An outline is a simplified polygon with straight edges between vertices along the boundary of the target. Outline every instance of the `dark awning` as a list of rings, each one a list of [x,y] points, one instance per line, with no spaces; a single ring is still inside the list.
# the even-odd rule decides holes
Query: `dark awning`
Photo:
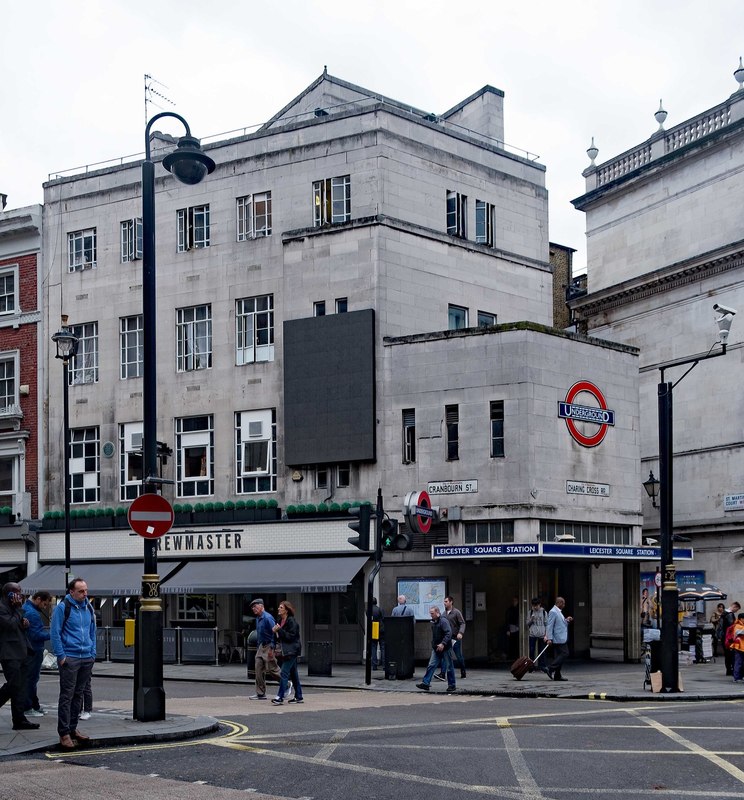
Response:
[[[368,560],[368,556],[329,556],[318,557],[275,559],[194,560],[189,562],[161,586],[162,594],[212,593],[303,592],[337,592],[346,590],[357,573]]]
[[[81,563],[71,566],[72,575],[84,579],[87,583],[89,596],[140,596],[143,570],[143,561],[135,562]],[[20,582],[23,592],[29,594],[44,590],[60,596],[64,587],[64,566],[59,564],[44,566]],[[158,562],[158,572],[162,580],[169,576],[182,562]]]

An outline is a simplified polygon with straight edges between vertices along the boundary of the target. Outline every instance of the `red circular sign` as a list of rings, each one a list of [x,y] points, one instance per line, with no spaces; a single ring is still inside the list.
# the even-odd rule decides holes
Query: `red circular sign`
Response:
[[[131,529],[142,537],[150,539],[159,538],[169,531],[174,521],[174,511],[168,500],[161,495],[153,494],[143,494],[132,502],[128,512],[128,521]]]
[[[420,533],[426,534],[430,531],[432,524],[432,516],[428,515],[421,515],[420,509],[431,511],[431,505],[430,497],[426,491],[421,491],[414,499],[416,507],[416,512],[415,516],[418,528]]]
[[[571,435],[578,443],[586,447],[594,447],[600,444],[606,435],[608,428],[607,424],[598,423],[598,428],[595,434],[589,436],[581,432],[572,418],[566,418],[566,424]],[[600,390],[592,383],[586,380],[582,380],[574,384],[569,390],[566,396],[565,403],[570,405],[574,403],[576,396],[583,392],[592,396],[597,402],[600,409],[607,411],[608,407],[604,397]]]

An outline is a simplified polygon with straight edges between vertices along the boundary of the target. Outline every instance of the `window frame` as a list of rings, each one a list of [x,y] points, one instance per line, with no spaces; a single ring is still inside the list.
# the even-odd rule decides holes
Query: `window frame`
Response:
[[[313,316],[317,317],[326,316],[326,305],[325,301],[315,301],[313,304]]]
[[[98,382],[99,374],[98,321],[93,321],[72,326],[72,332],[78,339],[77,351],[75,356],[71,361],[68,367],[68,386],[94,384]]]
[[[446,197],[446,231],[449,235],[464,239],[467,237],[467,196],[459,192],[452,190],[448,190]]]
[[[490,444],[490,458],[505,458],[504,425],[504,400],[492,400],[489,404],[489,422]]]
[[[416,432],[415,409],[402,409],[402,463],[407,465],[416,463]]]
[[[216,595],[212,594],[185,593],[177,595],[176,612],[176,622],[215,622],[217,606]],[[188,601],[193,598],[204,598],[204,606],[202,615],[188,607]]]
[[[489,327],[493,326],[497,324],[497,315],[489,312],[478,310],[477,313],[477,327],[481,328],[484,327]]]
[[[68,463],[70,482],[70,503],[76,505],[100,501],[101,456],[100,451],[100,429],[97,425],[70,429],[70,449]],[[95,476],[95,485],[90,485],[94,482],[90,476]]]
[[[235,331],[236,335],[235,356],[235,364],[240,366],[252,363],[269,362],[274,361],[274,338],[275,334],[274,317],[274,294],[267,294],[250,297],[238,298],[235,302]],[[262,337],[267,341],[261,342]],[[249,334],[251,339],[248,343]],[[253,308],[248,308],[252,304]]]
[[[91,227],[68,232],[68,272],[71,273],[97,267],[97,231],[96,227]],[[80,242],[80,247],[76,246],[76,242]],[[86,259],[86,252],[90,257]]]
[[[0,283],[4,284],[8,278],[12,281],[12,287],[9,292],[6,287],[0,294],[0,316],[12,315],[20,312],[19,283],[19,264],[11,264],[0,267]],[[5,307],[2,309],[3,303]]]
[[[445,428],[446,436],[445,440],[446,450],[446,461],[455,461],[459,460],[459,405],[455,404],[445,405]]]
[[[272,232],[272,205],[271,190],[241,196],[236,199],[236,231],[237,241],[241,242],[270,236]],[[262,203],[266,205],[263,213],[257,213],[257,205]],[[258,224],[263,220],[263,225]]]
[[[206,303],[198,305],[176,308],[176,372],[181,373],[194,372],[212,368],[213,339],[212,328],[211,303]],[[205,314],[203,318],[197,317],[201,311]],[[193,315],[193,319],[185,319],[189,314]],[[199,348],[199,342],[203,343],[203,350]]]
[[[144,355],[144,331],[143,314],[120,317],[119,336],[120,370],[120,380],[126,380],[143,377]],[[133,321],[136,327],[125,329],[125,324]],[[128,357],[134,351],[137,359],[132,360]]]
[[[175,418],[176,496],[182,498],[208,497],[214,495],[214,417],[210,414],[188,416]],[[188,454],[188,450],[204,448],[204,454],[201,458],[204,472],[197,475],[186,474],[186,469],[193,457]]]
[[[252,409],[235,412],[234,422],[235,428],[235,459],[236,493],[240,495],[275,492],[277,484],[277,428],[275,407],[266,409]],[[266,469],[245,471],[244,466],[246,453],[245,448],[250,439],[266,443]],[[250,437],[250,426],[257,423],[262,424],[260,436]]]
[[[448,304],[448,330],[463,330],[468,328],[469,324],[469,308],[453,304]],[[453,320],[456,324],[455,313],[462,312],[463,325],[453,324]]]
[[[122,221],[120,225],[121,255],[121,263],[128,263],[132,261],[142,259],[143,249],[143,231],[142,220],[139,216],[130,219]]]
[[[490,247],[494,247],[494,205],[486,201],[476,199],[475,208],[475,242]]]
[[[210,207],[208,203],[177,210],[177,253],[186,252],[191,250],[204,249],[210,246],[211,242],[210,217]]]
[[[348,313],[348,297],[342,297],[340,298],[336,298],[335,303],[335,314]]]
[[[336,465],[336,484],[337,488],[349,488],[351,484],[351,462],[343,462]]]
[[[141,495],[143,490],[144,465],[143,438],[143,422],[133,422],[131,423],[120,423],[119,428],[119,499],[123,502],[134,500]],[[134,471],[139,472],[139,477],[134,479],[130,478],[133,462],[136,462],[138,456],[140,464],[138,469],[134,466]]]
[[[320,180],[313,182],[313,227],[342,224],[351,221],[351,176],[349,174]]]

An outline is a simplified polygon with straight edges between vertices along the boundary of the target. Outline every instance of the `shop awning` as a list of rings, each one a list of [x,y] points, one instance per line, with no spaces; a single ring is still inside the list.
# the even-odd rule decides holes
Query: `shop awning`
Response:
[[[88,586],[88,592],[91,597],[116,596],[139,596],[141,591],[143,568],[143,561],[135,562],[79,563],[71,566],[72,575],[84,579]],[[32,594],[37,591],[45,590],[57,595],[61,594],[64,583],[64,566],[59,564],[43,566],[20,582],[24,593]],[[181,562],[158,562],[158,572],[162,580],[171,575]]]
[[[182,569],[161,586],[162,594],[215,593],[234,593],[319,592],[334,592],[345,591],[361,568],[368,560],[367,556],[338,556],[276,559],[197,560],[188,562]]]

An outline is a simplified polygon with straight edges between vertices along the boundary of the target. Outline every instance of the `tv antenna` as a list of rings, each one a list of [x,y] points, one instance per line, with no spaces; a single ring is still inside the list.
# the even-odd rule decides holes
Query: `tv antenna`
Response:
[[[152,76],[148,74],[144,74],[144,90],[145,112],[145,125],[147,125],[149,119],[148,104],[153,105],[157,108],[163,110],[163,107],[154,98],[158,98],[158,100],[174,106],[177,104],[155,88],[156,85],[164,90],[170,88],[160,82]]]

